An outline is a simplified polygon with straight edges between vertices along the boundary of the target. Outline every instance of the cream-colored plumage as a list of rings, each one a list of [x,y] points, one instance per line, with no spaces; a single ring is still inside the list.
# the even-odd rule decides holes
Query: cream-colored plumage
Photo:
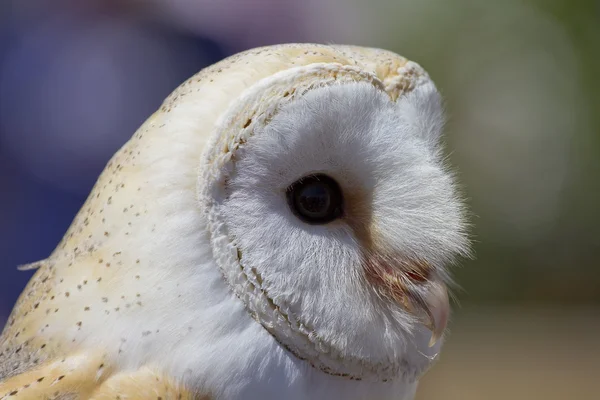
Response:
[[[205,196],[210,189],[203,182],[218,173],[232,156],[226,156],[231,148],[246,140],[240,132],[269,112],[259,107],[274,99],[298,97],[318,86],[365,81],[383,91],[394,101],[412,90],[427,75],[418,65],[388,51],[358,47],[297,44],[259,48],[235,55],[202,71],[185,82],[166,99],[162,107],[145,122],[135,134],[109,162],[64,238],[49,258],[33,265],[38,269],[16,304],[0,340],[0,399],[117,399],[155,399],[250,398],[243,395],[261,393],[268,399],[270,390],[236,388],[249,377],[237,375],[232,366],[232,377],[222,377],[223,385],[212,384],[215,378],[198,378],[193,367],[203,360],[187,365],[188,358],[207,358],[193,339],[205,335],[226,336],[235,331],[233,322],[215,323],[223,312],[244,320],[250,314],[261,321],[244,327],[243,337],[255,335],[275,346],[260,313],[234,297],[225,282],[220,273],[198,272],[189,266],[214,256],[210,249],[196,248],[193,243],[206,243]],[[295,70],[277,86],[270,85],[254,108],[236,101],[250,87],[273,75]],[[354,387],[354,381],[331,376],[340,392],[323,388],[323,393],[358,394],[369,393],[369,387]],[[302,370],[329,377],[327,369],[331,361],[305,363],[301,358],[288,361]],[[417,385],[398,385],[398,398],[410,398]],[[229,363],[259,362],[252,355],[242,356],[239,349]],[[210,300],[196,300],[193,295],[204,285],[212,290]],[[234,119],[224,118],[225,110],[236,109]],[[229,346],[218,344],[210,354],[223,351]],[[206,312],[206,322],[197,317],[200,312]],[[204,154],[207,160],[207,165],[200,163]],[[313,380],[314,385],[327,385],[319,381]],[[294,391],[293,383],[283,384]],[[456,231],[462,234],[459,220]]]

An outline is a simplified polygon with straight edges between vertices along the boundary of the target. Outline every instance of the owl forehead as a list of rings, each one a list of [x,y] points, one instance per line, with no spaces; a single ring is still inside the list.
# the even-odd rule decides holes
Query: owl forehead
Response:
[[[411,238],[410,231],[426,232],[435,228],[424,219],[415,219],[413,215],[434,205],[446,204],[446,191],[437,192],[422,188],[422,184],[431,184],[440,189],[450,189],[443,169],[436,164],[432,149],[409,127],[414,124],[402,111],[402,104],[395,103],[385,93],[369,84],[351,83],[317,89],[286,105],[262,128],[257,130],[240,149],[236,161],[239,176],[231,181],[234,186],[260,188],[265,202],[281,202],[283,193],[290,184],[311,174],[324,173],[335,179],[342,188],[346,212],[340,223],[349,226],[362,251],[372,253],[386,250],[396,254],[415,253],[410,241],[419,242],[422,238]],[[407,218],[402,214],[407,212],[413,214]],[[449,211],[440,207],[439,212]]]
[[[364,190],[373,191],[378,183],[384,183],[382,177],[390,173],[398,173],[402,168],[430,162],[430,152],[423,144],[422,140],[405,128],[405,122],[395,103],[385,94],[368,84],[354,83],[317,89],[297,100],[284,106],[270,122],[256,131],[240,149],[236,164],[257,172],[257,176],[283,179],[281,183],[287,185],[311,173],[326,172],[348,189],[360,187]]]

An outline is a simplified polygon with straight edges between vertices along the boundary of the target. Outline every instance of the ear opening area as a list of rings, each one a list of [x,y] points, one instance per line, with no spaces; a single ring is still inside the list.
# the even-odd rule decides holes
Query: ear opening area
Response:
[[[397,101],[397,106],[402,117],[405,122],[407,127],[412,130],[412,134],[428,143],[429,147],[433,149],[437,148],[440,142],[446,121],[444,112],[442,96],[432,82],[427,82],[416,87],[411,91],[401,96]]]

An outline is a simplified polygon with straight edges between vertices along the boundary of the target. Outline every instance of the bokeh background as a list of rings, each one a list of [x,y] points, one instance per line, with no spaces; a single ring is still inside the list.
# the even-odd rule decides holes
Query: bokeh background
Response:
[[[600,75],[600,1],[587,0],[367,0],[86,0],[7,0],[0,2],[0,327],[32,272],[17,272],[15,266],[47,257],[59,241],[108,159],[177,85],[202,68],[236,52],[255,46],[286,42],[327,42],[386,47],[420,63],[430,72],[448,102],[447,148],[471,208],[476,259],[464,261],[454,272],[462,288],[441,362],[422,380],[418,400],[597,399],[600,368]]]

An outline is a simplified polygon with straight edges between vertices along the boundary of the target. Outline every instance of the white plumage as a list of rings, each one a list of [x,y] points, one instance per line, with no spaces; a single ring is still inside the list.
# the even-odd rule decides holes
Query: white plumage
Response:
[[[443,333],[448,315],[445,283],[448,279],[447,265],[467,251],[463,206],[454,189],[452,175],[444,168],[439,141],[443,125],[441,99],[433,83],[419,66],[385,50],[307,44],[266,47],[242,53],[210,67],[181,85],[109,163],[63,241],[37,272],[17,304],[0,342],[0,400],[5,393],[24,399],[51,392],[66,399],[102,399],[133,394],[141,399],[145,389],[164,398],[259,399],[412,399],[419,378],[437,357],[442,340],[429,347],[430,339]],[[37,382],[41,373],[51,378]]]

